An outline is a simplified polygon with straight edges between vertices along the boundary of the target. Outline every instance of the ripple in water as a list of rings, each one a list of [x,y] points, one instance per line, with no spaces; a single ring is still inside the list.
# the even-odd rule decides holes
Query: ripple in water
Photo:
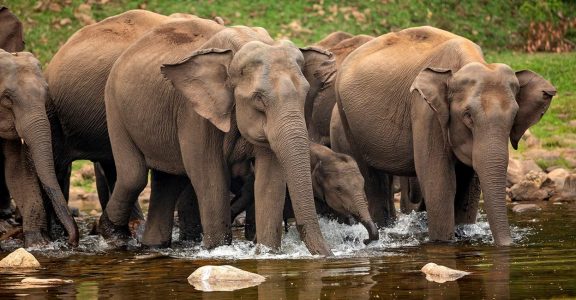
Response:
[[[365,246],[363,240],[369,236],[362,224],[350,225],[340,224],[334,220],[319,218],[322,233],[336,257],[363,257],[389,255],[401,255],[392,250],[404,247],[412,247],[417,246],[428,241],[426,212],[413,212],[409,215],[400,214],[397,221],[393,227],[380,229],[380,239]],[[174,248],[151,251],[175,258],[194,259],[309,259],[318,257],[310,254],[301,240],[295,227],[291,226],[288,232],[283,236],[281,250],[277,252],[245,240],[234,240],[232,244],[209,250],[204,249],[198,244],[175,243]],[[102,237],[96,236],[83,235],[78,248],[72,249],[63,241],[53,242],[43,248],[28,248],[27,250],[49,257],[64,257],[80,254],[86,255],[103,254],[111,250]],[[456,242],[466,242],[478,245],[484,244],[489,245],[493,243],[492,236],[485,215],[480,215],[477,224],[457,226],[456,231]],[[512,237],[515,243],[523,242],[531,233],[531,229],[511,226]],[[8,240],[0,243],[2,249],[12,251],[22,246],[22,242],[18,240]],[[139,243],[135,239],[129,242],[128,250],[141,252]],[[173,240],[177,240],[179,234],[175,227]]]

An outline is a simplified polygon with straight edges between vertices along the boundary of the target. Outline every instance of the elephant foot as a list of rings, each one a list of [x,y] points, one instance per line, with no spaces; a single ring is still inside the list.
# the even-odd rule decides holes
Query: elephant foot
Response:
[[[41,232],[37,231],[27,231],[29,232],[24,232],[24,244],[25,248],[35,247],[36,248],[40,248],[49,244],[50,240],[46,235]]]
[[[106,241],[108,244],[114,248],[126,248],[129,240],[131,236],[129,227],[127,225],[123,226],[119,226],[112,223],[107,216],[107,215],[104,211],[100,217],[99,226],[99,231],[101,235]]]
[[[256,228],[255,224],[251,224],[247,223],[246,222],[244,230],[244,235],[246,240],[256,242]]]
[[[159,244],[144,244],[143,242],[141,248],[147,250],[154,250],[170,248],[171,244],[171,241],[167,241]]]
[[[198,243],[202,242],[202,236],[201,231],[195,230],[182,230],[182,227],[180,230],[179,237],[179,241],[184,242],[189,242]]]

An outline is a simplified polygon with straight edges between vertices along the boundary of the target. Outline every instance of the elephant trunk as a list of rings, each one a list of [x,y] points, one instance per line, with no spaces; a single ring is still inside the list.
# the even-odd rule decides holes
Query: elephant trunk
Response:
[[[269,135],[270,146],[276,155],[280,164],[283,168],[289,191],[292,200],[293,208],[297,226],[301,237],[311,254],[316,255],[318,254],[328,256],[333,255],[330,249],[327,245],[321,233],[315,208],[312,187],[310,163],[310,147],[306,127],[302,113],[298,108],[291,111],[285,111],[270,124],[277,124],[273,129],[273,134]]]
[[[505,199],[506,178],[508,162],[508,134],[494,130],[486,130],[482,131],[478,130],[478,136],[474,136],[473,163],[473,167],[479,177],[482,192],[483,192],[484,205],[491,231],[493,235],[496,245],[503,246],[511,245],[512,241],[507,214],[507,209]]]
[[[366,197],[363,191],[354,197],[354,204],[356,212],[353,213],[353,215],[366,229],[369,235],[368,239],[364,240],[364,243],[367,244],[371,242],[379,239],[379,232],[377,227],[371,217],[368,209],[368,205]]]
[[[73,246],[78,246],[79,234],[77,225],[68,208],[67,203],[56,178],[54,167],[50,127],[46,113],[42,108],[35,108],[26,111],[26,116],[21,118],[15,118],[22,121],[17,122],[16,126],[20,135],[28,147],[38,177],[44,190],[51,201],[54,211],[68,233],[68,243]]]

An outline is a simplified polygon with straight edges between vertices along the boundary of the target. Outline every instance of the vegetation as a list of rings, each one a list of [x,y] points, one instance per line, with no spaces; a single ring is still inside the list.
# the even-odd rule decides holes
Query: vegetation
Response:
[[[43,63],[47,64],[54,52],[77,30],[83,26],[130,9],[146,9],[164,14],[187,12],[203,17],[221,16],[227,24],[265,27],[275,38],[289,38],[300,45],[312,44],[333,31],[340,30],[352,33],[378,35],[410,26],[431,25],[448,30],[471,39],[483,47],[488,61],[506,63],[517,69],[530,69],[539,73],[552,82],[558,88],[558,92],[549,111],[540,123],[531,130],[547,148],[566,147],[576,147],[576,126],[569,121],[576,120],[576,72],[576,53],[553,54],[549,53],[526,54],[526,50],[537,50],[566,51],[574,48],[576,41],[576,2],[569,0],[519,0],[499,1],[477,0],[387,0],[371,1],[299,0],[289,2],[269,0],[246,0],[234,1],[214,0],[196,1],[130,0],[0,0],[0,5],[7,6],[24,21],[27,49],[35,53]]]

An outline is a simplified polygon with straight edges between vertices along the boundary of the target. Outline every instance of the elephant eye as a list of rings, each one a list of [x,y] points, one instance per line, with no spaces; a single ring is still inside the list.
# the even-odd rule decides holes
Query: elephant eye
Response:
[[[471,129],[473,125],[473,121],[472,116],[469,110],[467,109],[466,109],[463,114],[463,121],[466,126]]]
[[[0,103],[0,105],[5,107],[10,108],[12,106],[13,102],[11,98],[10,97],[10,93],[6,92],[5,94],[1,96]]]

